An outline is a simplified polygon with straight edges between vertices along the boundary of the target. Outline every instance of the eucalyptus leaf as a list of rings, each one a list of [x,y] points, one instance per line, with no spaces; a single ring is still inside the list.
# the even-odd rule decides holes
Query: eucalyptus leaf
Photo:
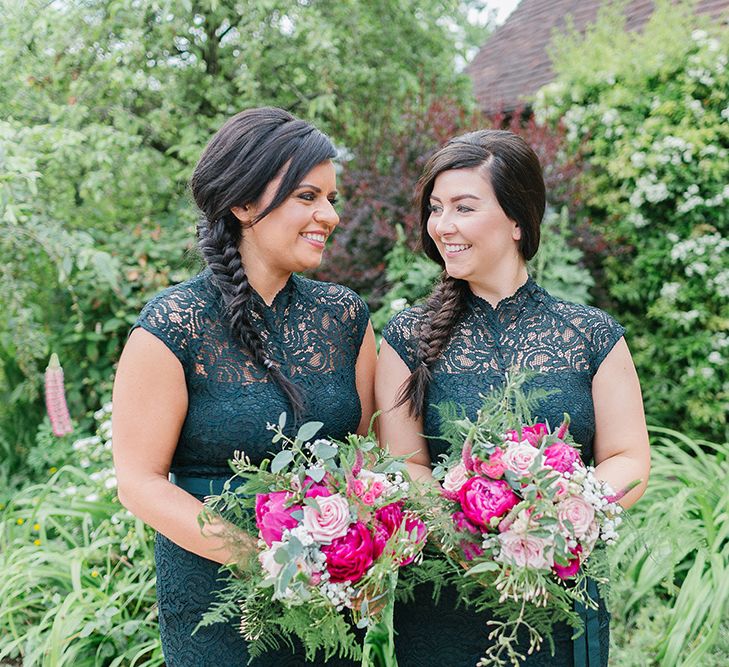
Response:
[[[314,447],[314,454],[319,458],[325,461],[334,458],[337,454],[339,449],[323,442],[317,442]]]
[[[271,473],[277,474],[280,472],[293,461],[293,452],[289,450],[282,450],[276,454],[271,463]]]
[[[317,483],[321,482],[326,474],[326,470],[320,467],[311,467],[306,470],[306,474],[315,482]]]
[[[287,415],[286,412],[282,412],[279,416],[278,423],[279,427],[282,431],[285,427],[287,419]]]
[[[466,576],[471,576],[482,573],[496,571],[501,567],[498,563],[490,561],[486,561],[473,566],[469,568],[466,572]]]
[[[296,439],[302,442],[310,441],[323,426],[323,422],[312,421],[314,422],[307,422],[300,427],[296,435]]]

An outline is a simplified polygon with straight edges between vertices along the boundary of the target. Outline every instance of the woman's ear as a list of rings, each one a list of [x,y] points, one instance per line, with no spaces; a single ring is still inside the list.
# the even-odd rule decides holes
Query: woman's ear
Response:
[[[241,206],[235,206],[230,209],[233,214],[241,223],[245,224],[249,224],[252,220],[252,207],[248,204]]]
[[[518,223],[514,222],[513,221],[512,238],[516,241],[522,240],[521,239],[522,235],[522,231]]]

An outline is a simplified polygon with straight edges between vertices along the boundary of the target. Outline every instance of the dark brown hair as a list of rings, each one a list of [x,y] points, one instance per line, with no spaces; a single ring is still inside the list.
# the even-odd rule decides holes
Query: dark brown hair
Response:
[[[329,138],[311,125],[278,108],[264,107],[245,110],[230,118],[211,139],[194,170],[190,184],[193,196],[202,214],[197,230],[199,248],[223,297],[232,336],[242,344],[278,385],[291,403],[295,416],[303,410],[303,395],[297,386],[270,360],[260,335],[250,321],[251,309],[256,307],[239,250],[243,229],[242,224],[231,211],[231,207],[241,207],[258,201],[269,183],[285,169],[280,185],[271,202],[248,226],[255,224],[284,202],[308,172],[321,163],[336,156],[336,152]]]
[[[537,251],[540,239],[540,225],[545,210],[546,196],[542,170],[538,157],[524,140],[512,132],[500,130],[481,130],[461,135],[450,140],[430,158],[418,183],[416,194],[416,203],[420,216],[420,238],[425,255],[442,266],[446,265],[427,229],[430,212],[430,199],[437,176],[446,171],[457,169],[479,168],[488,179],[500,206],[508,218],[516,222],[520,229],[519,251],[525,260],[530,260]],[[463,314],[469,289],[467,281],[452,278],[444,272],[439,283],[426,301],[419,331],[416,366],[400,392],[397,405],[409,404],[409,413],[416,418],[422,416],[426,408],[427,391],[431,376],[431,367],[448,343],[453,329]]]

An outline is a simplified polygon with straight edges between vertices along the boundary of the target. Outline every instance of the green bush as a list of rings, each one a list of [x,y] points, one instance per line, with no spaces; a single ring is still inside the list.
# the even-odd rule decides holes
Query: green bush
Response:
[[[614,303],[610,310],[624,323],[644,387],[647,413],[651,421],[716,440],[725,439],[729,388],[727,377],[729,335],[729,120],[729,28],[695,17],[687,4],[662,1],[643,32],[626,32],[620,7],[608,9],[584,36],[576,33],[560,37],[553,51],[558,80],[541,90],[534,105],[538,119],[563,122],[575,150],[580,146],[591,166],[583,180],[583,215],[602,240],[601,285]]]
[[[726,637],[729,621],[729,465],[729,444],[717,445],[689,437],[668,429],[653,427],[652,432],[652,468],[650,482],[645,494],[630,513],[624,536],[613,552],[615,577],[612,593],[612,609],[614,621],[615,664],[624,667],[645,667],[650,664],[663,667],[723,665],[729,658]],[[712,662],[723,649],[724,662]],[[649,664],[645,656],[653,656]]]
[[[155,585],[152,531],[122,508],[116,499],[115,479],[111,463],[110,405],[95,413],[99,428],[96,434],[74,441],[68,449],[78,461],[78,466],[66,465],[55,472],[43,483],[28,486],[8,499],[0,515],[0,565],[3,575],[0,586],[0,660],[19,658],[24,666],[68,667],[151,667],[163,665],[155,602]]]

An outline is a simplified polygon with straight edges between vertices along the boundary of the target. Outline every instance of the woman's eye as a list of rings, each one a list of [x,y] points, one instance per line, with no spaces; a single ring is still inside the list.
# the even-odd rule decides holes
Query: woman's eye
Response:
[[[328,200],[332,206],[336,206],[339,202],[339,200],[337,196],[328,198]]]
[[[441,211],[441,207],[437,205],[433,204],[430,204],[428,208],[431,214],[432,213],[438,213]]]
[[[316,199],[316,195],[314,193],[308,192],[304,192],[297,195],[303,200],[312,202]]]
[[[473,211],[473,209],[469,207],[461,205],[460,204],[457,208],[458,212],[463,213],[465,213]]]

